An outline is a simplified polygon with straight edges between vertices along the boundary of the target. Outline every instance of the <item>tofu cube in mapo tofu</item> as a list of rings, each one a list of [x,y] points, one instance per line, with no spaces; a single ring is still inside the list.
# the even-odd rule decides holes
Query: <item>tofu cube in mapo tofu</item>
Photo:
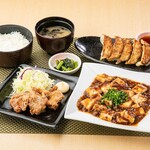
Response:
[[[90,98],[92,99],[93,98],[97,96],[98,95],[100,95],[100,91],[99,93],[100,90],[96,88],[92,87],[88,87],[85,91],[85,95]]]
[[[147,100],[142,94],[137,94],[132,97],[133,102],[137,104],[141,104],[143,102]]]
[[[88,98],[92,99],[96,101],[101,99],[100,89],[96,87],[90,87],[86,89],[84,94],[88,97],[86,98]]]
[[[90,110],[96,102],[96,101],[89,98],[87,98],[83,100],[82,99],[81,104],[88,110]]]
[[[134,104],[130,107],[135,108],[139,108],[141,106],[137,103]]]
[[[117,123],[122,124],[129,122],[121,117],[117,116],[116,119]]]
[[[145,113],[144,109],[141,107],[139,107],[137,113],[139,115],[144,115]]]
[[[124,115],[123,117],[129,121],[130,123],[134,123],[135,119],[133,116],[129,115],[127,111],[126,112],[125,110]]]
[[[125,82],[121,79],[119,78],[114,79],[111,83],[111,86],[114,87],[118,86],[119,85],[123,87],[126,87],[127,86],[126,82]]]
[[[102,111],[107,110],[107,107],[105,105],[101,105],[96,103],[96,105],[95,103],[92,109],[92,110],[101,112]]]
[[[125,102],[119,106],[122,108],[127,108],[131,107],[132,103],[131,99],[130,101]]]
[[[130,98],[131,98],[136,94],[131,90],[122,90],[126,93],[127,93]]]
[[[133,91],[136,93],[143,93],[147,91],[147,87],[141,84],[138,84],[132,88],[132,92]]]
[[[132,124],[133,122],[134,124],[135,118],[133,116],[129,115],[127,111],[125,110],[121,111],[123,112],[119,112],[120,116],[119,118],[118,116],[118,120],[119,122],[117,123],[121,123],[121,121],[122,119],[123,122],[122,123],[129,122]],[[121,120],[119,120],[119,119],[120,119]],[[125,121],[126,120],[128,121]]]
[[[111,81],[113,78],[112,77],[105,74],[98,74],[95,78],[96,80],[102,83],[106,82],[107,81]]]
[[[111,100],[109,100],[105,99],[104,102],[107,107],[112,107],[113,104]]]
[[[111,121],[113,116],[108,114],[105,112],[101,112],[99,117],[103,120],[110,121]]]
[[[100,89],[102,91],[100,92],[107,93],[109,89],[113,89],[112,88],[110,83],[104,83],[101,87]]]

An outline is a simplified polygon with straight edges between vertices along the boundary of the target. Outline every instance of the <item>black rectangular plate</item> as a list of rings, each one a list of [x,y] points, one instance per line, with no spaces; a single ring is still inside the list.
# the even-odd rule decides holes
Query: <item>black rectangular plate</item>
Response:
[[[127,65],[123,62],[119,64],[114,63],[116,62],[111,61],[111,62],[104,60],[101,61],[100,59],[100,55],[102,50],[102,46],[103,47],[100,41],[100,37],[94,36],[89,36],[85,37],[81,37],[76,40],[74,44],[75,44],[75,46],[80,53],[81,53],[87,58],[95,62],[98,62],[99,63],[113,66],[125,69],[139,72],[150,72],[150,65],[148,66],[142,66],[138,67],[135,65]]]
[[[58,124],[64,113],[68,98],[69,98],[77,82],[78,78],[79,77],[71,76],[55,72],[49,69],[40,68],[36,68],[48,74],[50,78],[55,80],[54,83],[54,84],[60,81],[64,81],[68,83],[70,87],[70,90],[65,94],[65,97],[61,102],[57,110],[52,110],[47,108],[45,112],[40,114],[41,115],[31,115],[28,109],[24,112],[18,113],[14,112],[9,103],[10,98],[9,96],[12,91],[12,83],[14,78],[16,78],[17,74],[16,74],[20,69],[21,68],[30,67],[34,68],[33,67],[25,64],[22,64],[14,70],[0,85],[0,113],[1,113],[15,117],[16,117],[30,121],[36,123],[46,126],[56,128],[54,127]]]

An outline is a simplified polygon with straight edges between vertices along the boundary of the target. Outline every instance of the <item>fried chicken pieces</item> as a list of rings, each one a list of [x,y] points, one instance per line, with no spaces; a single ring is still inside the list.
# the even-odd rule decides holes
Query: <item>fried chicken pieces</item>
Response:
[[[33,87],[32,90],[23,92],[18,94],[14,94],[11,98],[9,102],[12,107],[13,108],[15,112],[20,113],[22,111],[26,111],[27,107],[29,107],[31,115],[38,115],[43,112],[45,111],[47,105],[50,109],[56,110],[58,108],[59,104],[64,97],[63,93],[59,90],[58,90],[57,86],[53,86],[49,91],[47,90],[41,90],[43,89]]]
[[[131,40],[127,38],[123,38],[116,36],[114,39],[114,41],[111,37],[104,35],[102,35],[100,40],[103,45],[103,48],[101,53],[100,60],[107,59],[105,60],[112,61],[116,61],[116,64],[118,64],[122,62],[125,62],[125,64],[131,65],[135,64],[137,66],[148,66],[150,63],[150,44],[149,44],[143,40],[138,41],[134,39],[132,40]]]

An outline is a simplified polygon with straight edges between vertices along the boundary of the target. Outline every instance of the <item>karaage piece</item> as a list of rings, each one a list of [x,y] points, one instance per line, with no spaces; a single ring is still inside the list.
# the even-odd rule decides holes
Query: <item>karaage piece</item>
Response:
[[[32,90],[20,93],[21,94],[15,94],[11,97],[10,102],[9,102],[12,107],[15,110],[13,111],[20,113],[18,112],[25,111],[28,106],[31,114],[32,115],[38,115],[45,111],[45,110],[47,106],[52,109],[56,110],[58,107],[60,102],[64,97],[63,93],[60,90],[59,91],[57,86],[53,86],[49,91],[47,90],[39,89],[41,88],[32,87]]]
[[[142,45],[143,43],[142,47],[143,51],[142,52],[141,60],[135,64],[137,65],[135,66],[144,66],[142,65],[148,66],[150,63],[150,44],[149,44],[143,40],[141,40]]]
[[[123,39],[120,37],[116,37],[115,39],[115,43],[113,44],[113,48],[112,52],[110,56],[107,60],[110,61],[114,61],[120,58],[120,57],[122,53],[124,44],[123,43]]]
[[[133,48],[132,45],[131,41],[127,38],[125,38],[124,40],[123,38],[124,47],[122,53],[120,57],[117,61],[116,64],[118,64],[122,62],[126,61],[130,58],[132,51]]]
[[[138,41],[134,39],[133,43],[134,41],[133,46],[133,50],[130,58],[128,61],[127,60],[125,64],[136,64],[140,58],[142,54],[142,44]]]
[[[30,97],[31,97],[29,101],[30,114],[31,112],[32,115],[36,114],[34,115],[38,115],[43,112],[44,112],[45,108],[46,108],[46,104],[48,100],[48,99],[44,93],[44,92],[40,94],[37,88],[37,92],[35,87],[30,93]]]
[[[109,58],[112,53],[113,44],[112,40],[109,36],[103,35],[102,35],[100,39],[102,44],[103,44],[102,52],[101,53],[100,60],[106,59]]]
[[[56,110],[58,108],[59,104],[64,97],[65,97],[61,91],[57,89],[59,88],[56,86],[55,86],[49,91],[50,93],[48,97],[49,97],[49,98],[47,102],[47,106],[52,109]]]
[[[30,98],[30,93],[26,91],[27,92],[21,92],[23,93],[16,94],[12,96],[9,102],[11,106],[14,110],[14,111],[18,113],[22,111],[26,111],[26,109],[28,106],[29,101],[31,97]]]

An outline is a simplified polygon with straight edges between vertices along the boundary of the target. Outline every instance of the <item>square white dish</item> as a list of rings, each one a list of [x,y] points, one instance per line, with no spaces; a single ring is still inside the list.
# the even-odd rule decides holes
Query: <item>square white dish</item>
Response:
[[[68,102],[65,113],[65,118],[68,119],[76,120],[86,122],[104,126],[109,127],[127,130],[145,132],[150,132],[150,113],[147,114],[137,125],[131,126],[127,125],[123,125],[117,124],[102,120],[101,119],[84,112],[79,111],[76,105],[78,100],[83,94],[83,93],[87,87],[89,87],[92,82],[97,74],[101,74],[103,73],[107,74],[111,76],[118,76],[136,81],[150,85],[150,73],[139,72],[131,71],[107,65],[95,63],[83,63],[81,73],[76,86],[73,92],[68,101]]]

